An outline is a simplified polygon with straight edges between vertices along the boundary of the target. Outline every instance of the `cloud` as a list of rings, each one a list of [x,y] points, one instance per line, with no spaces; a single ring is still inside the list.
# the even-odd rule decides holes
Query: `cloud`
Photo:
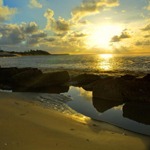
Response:
[[[3,22],[10,19],[15,13],[16,15],[17,9],[15,8],[10,8],[6,6],[3,6],[3,0],[0,0],[0,22]]]
[[[125,30],[123,31],[122,31],[121,35],[117,36],[119,35],[115,35],[114,38],[113,36],[110,42],[119,42],[123,40],[124,39],[130,38],[131,37],[129,33],[128,34],[126,30]]]
[[[3,45],[11,45],[11,44],[13,45],[18,44],[24,40],[25,38],[25,36],[22,31],[20,27],[14,24],[8,24],[10,25],[6,25],[0,26],[0,31],[2,35],[0,39],[0,44]]]
[[[0,6],[3,6],[3,0],[0,0]]]
[[[79,38],[88,36],[87,35],[87,34],[79,32],[74,32],[73,36]]]
[[[45,41],[50,42],[52,42],[56,40],[56,38],[52,37],[49,37],[45,38]]]
[[[149,35],[145,35],[144,38],[150,38],[150,33]]]
[[[143,36],[145,37],[143,38],[150,38],[150,24],[146,25],[144,28],[140,29],[145,33],[147,34]]]
[[[31,34],[34,33],[38,31],[38,26],[35,22],[31,22],[27,24],[26,23],[22,23],[22,25],[21,25],[24,32],[27,33]]]
[[[123,46],[122,45],[118,47],[113,47],[113,52],[118,54],[119,53],[126,53],[130,51],[131,49],[131,47]]]
[[[46,28],[47,30],[51,30],[57,33],[61,32],[65,32],[69,30],[70,30],[71,25],[70,22],[71,21],[66,21],[64,18],[60,17],[59,16],[58,20],[55,20],[54,15],[54,11],[50,9],[49,9],[44,13],[44,17],[48,18],[47,19],[47,23]]]
[[[41,3],[40,3],[36,0],[30,0],[29,7],[32,8],[42,8],[43,7]]]
[[[134,44],[137,46],[150,46],[150,40],[146,40],[142,41],[138,41]]]
[[[148,10],[150,10],[150,0],[146,0],[148,1],[148,4],[146,8]]]
[[[31,34],[31,35],[27,37],[26,42],[27,40],[27,44],[32,45],[39,45],[44,42],[46,37],[47,37],[47,34],[43,32],[45,31],[40,30],[36,32],[37,33]]]
[[[26,43],[28,45],[39,44],[39,42],[44,42],[45,38],[47,38],[47,34],[43,31],[38,29],[40,28],[38,26],[35,22],[31,22],[29,23],[23,23],[19,25],[15,24],[8,24],[6,25],[4,24],[0,26],[0,34],[1,32],[0,40],[0,44],[3,45],[15,45],[19,44],[22,45]]]
[[[147,25],[147,26],[141,29],[143,31],[150,31],[150,24]]]
[[[74,20],[79,20],[84,17],[94,14],[98,13],[102,10],[104,10],[104,8],[110,7],[114,7],[119,5],[119,0],[83,0],[82,4],[79,6],[73,9],[72,14]]]

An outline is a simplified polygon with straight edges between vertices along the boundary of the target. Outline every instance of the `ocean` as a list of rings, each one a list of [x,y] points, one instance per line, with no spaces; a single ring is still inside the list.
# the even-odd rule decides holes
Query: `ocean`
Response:
[[[141,74],[141,75],[145,74],[150,73],[150,55],[143,56],[141,55],[122,55],[102,54],[97,55],[91,54],[88,55],[60,55],[40,56],[34,56],[14,57],[1,57],[0,60],[0,66],[3,67],[20,67],[18,68],[25,67],[34,67],[39,68],[42,70],[65,70],[80,71],[90,73],[103,73],[101,74],[107,73],[112,75],[129,74]]]

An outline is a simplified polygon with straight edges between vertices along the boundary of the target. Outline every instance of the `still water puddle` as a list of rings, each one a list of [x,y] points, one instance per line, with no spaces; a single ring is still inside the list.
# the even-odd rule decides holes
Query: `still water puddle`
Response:
[[[76,111],[80,113],[93,119],[95,119],[100,121],[104,121],[122,128],[135,132],[147,135],[150,135],[150,116],[149,118],[150,110],[150,105],[144,104],[129,103],[125,104],[119,104],[121,105],[116,104],[112,104],[99,100],[92,99],[92,92],[86,91],[82,88],[76,87],[71,86],[68,92],[63,94],[70,96],[72,100],[67,102],[67,105]]]

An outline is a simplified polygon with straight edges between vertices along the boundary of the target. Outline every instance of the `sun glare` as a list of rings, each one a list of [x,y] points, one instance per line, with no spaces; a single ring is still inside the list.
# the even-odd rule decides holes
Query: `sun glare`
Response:
[[[108,60],[114,56],[111,54],[100,54],[99,57],[103,59]]]
[[[87,46],[91,48],[93,47],[97,48],[110,49],[111,49],[110,44],[111,38],[116,35],[120,34],[122,30],[122,27],[118,25],[105,25],[101,26],[97,26],[93,28],[95,29],[92,29],[91,33],[87,39]]]
[[[113,55],[111,54],[101,54],[99,55],[100,61],[99,68],[105,71],[111,70],[112,68],[111,60],[113,57]]]

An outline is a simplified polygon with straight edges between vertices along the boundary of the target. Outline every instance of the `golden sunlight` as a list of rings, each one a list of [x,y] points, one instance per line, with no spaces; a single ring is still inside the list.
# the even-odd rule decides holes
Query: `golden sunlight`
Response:
[[[122,27],[118,25],[113,25],[114,24],[110,25],[105,25],[92,27],[94,28],[91,31],[91,33],[87,39],[87,46],[91,48],[92,47],[98,48],[102,48],[107,50],[111,49],[110,44],[111,38],[116,35],[120,34],[122,31]]]
[[[100,54],[99,57],[103,59],[108,60],[114,56],[111,54]]]
[[[99,68],[105,71],[111,70],[112,68],[111,60],[113,57],[113,55],[111,54],[100,54],[99,57],[101,61],[100,60]]]

